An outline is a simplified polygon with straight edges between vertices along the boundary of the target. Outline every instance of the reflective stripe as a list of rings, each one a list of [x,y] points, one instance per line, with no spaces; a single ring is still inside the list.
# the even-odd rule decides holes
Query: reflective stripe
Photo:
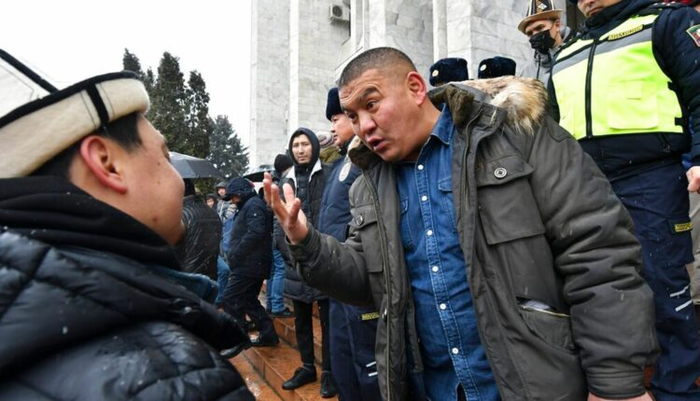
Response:
[[[673,293],[669,294],[669,295],[671,298],[676,297],[678,297],[687,291],[689,287],[689,286],[690,285],[686,286],[680,291]]]
[[[552,69],[554,75],[555,74],[578,63],[583,61],[587,61],[589,52],[584,51],[573,55],[561,61],[557,61],[554,65]]]
[[[653,22],[659,15],[649,15],[629,19],[596,40],[580,40],[562,49],[557,56],[552,72],[552,79],[560,111],[560,124],[579,140],[588,136],[601,136],[646,133],[683,133],[682,127],[675,124],[683,114],[676,93],[669,89],[670,80],[660,68],[654,57],[652,45]]]
[[[694,301],[690,300],[685,303],[675,308],[675,311],[678,312],[690,305]]]
[[[644,29],[630,36],[627,36],[617,40],[609,41],[603,41],[598,44],[596,48],[596,56],[626,47],[632,45],[643,42],[651,42],[652,38],[652,29]],[[646,28],[652,28],[650,26]]]
[[[605,34],[601,35],[600,40],[613,40],[616,35],[624,34],[626,32],[631,32],[636,33],[639,26],[650,26],[658,18],[658,14],[654,14],[650,15],[644,16],[639,16],[630,18],[613,29]]]

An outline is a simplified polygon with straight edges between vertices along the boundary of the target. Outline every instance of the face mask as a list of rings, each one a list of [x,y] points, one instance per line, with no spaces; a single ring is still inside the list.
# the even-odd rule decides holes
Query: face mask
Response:
[[[532,36],[529,40],[531,47],[541,54],[548,54],[549,50],[554,46],[555,40],[551,36],[549,31],[543,31]]]

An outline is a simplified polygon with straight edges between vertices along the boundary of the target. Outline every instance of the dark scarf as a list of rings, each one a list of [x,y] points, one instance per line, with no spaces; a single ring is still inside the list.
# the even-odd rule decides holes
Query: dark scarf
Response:
[[[79,247],[116,254],[147,264],[155,264],[179,270],[179,263],[171,246],[156,233],[130,216],[94,198],[66,180],[58,177],[24,177],[22,178],[0,179],[0,227],[57,247]]]

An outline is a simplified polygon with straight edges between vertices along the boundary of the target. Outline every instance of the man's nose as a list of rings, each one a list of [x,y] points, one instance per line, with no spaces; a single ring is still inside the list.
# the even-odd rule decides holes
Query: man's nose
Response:
[[[361,137],[365,137],[371,133],[376,128],[376,124],[368,113],[362,113],[358,115],[359,123],[359,129]]]

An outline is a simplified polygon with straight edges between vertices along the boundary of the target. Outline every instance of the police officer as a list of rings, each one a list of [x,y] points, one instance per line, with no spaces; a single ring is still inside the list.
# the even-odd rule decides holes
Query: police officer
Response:
[[[694,9],[678,4],[655,4],[654,0],[577,0],[578,7],[587,19],[583,30],[558,52],[552,72],[550,90],[560,116],[560,124],[574,136],[607,176],[615,192],[628,209],[635,223],[637,237],[642,245],[645,278],[655,293],[657,336],[662,350],[651,383],[656,400],[700,400],[700,390],[694,382],[700,374],[700,353],[698,349],[698,323],[691,304],[688,275],[684,265],[693,260],[688,212],[688,193],[700,190],[700,110],[700,16]],[[693,166],[686,174],[681,164],[681,155],[690,151]]]
[[[329,320],[331,369],[336,382],[340,401],[362,400],[366,401],[381,400],[377,377],[377,369],[374,352],[377,322],[379,315],[373,307],[359,307],[347,305],[330,298],[330,313]],[[326,116],[331,123],[331,132],[335,138],[335,145],[343,157],[333,163],[332,170],[325,187],[321,205],[321,211],[318,222],[320,231],[333,236],[340,241],[345,241],[349,224],[352,218],[349,201],[349,191],[356,178],[360,175],[360,171],[346,155],[351,141],[355,138],[350,121],[341,108],[337,88],[333,88],[329,91],[327,99]],[[466,61],[463,67],[466,72]]]

